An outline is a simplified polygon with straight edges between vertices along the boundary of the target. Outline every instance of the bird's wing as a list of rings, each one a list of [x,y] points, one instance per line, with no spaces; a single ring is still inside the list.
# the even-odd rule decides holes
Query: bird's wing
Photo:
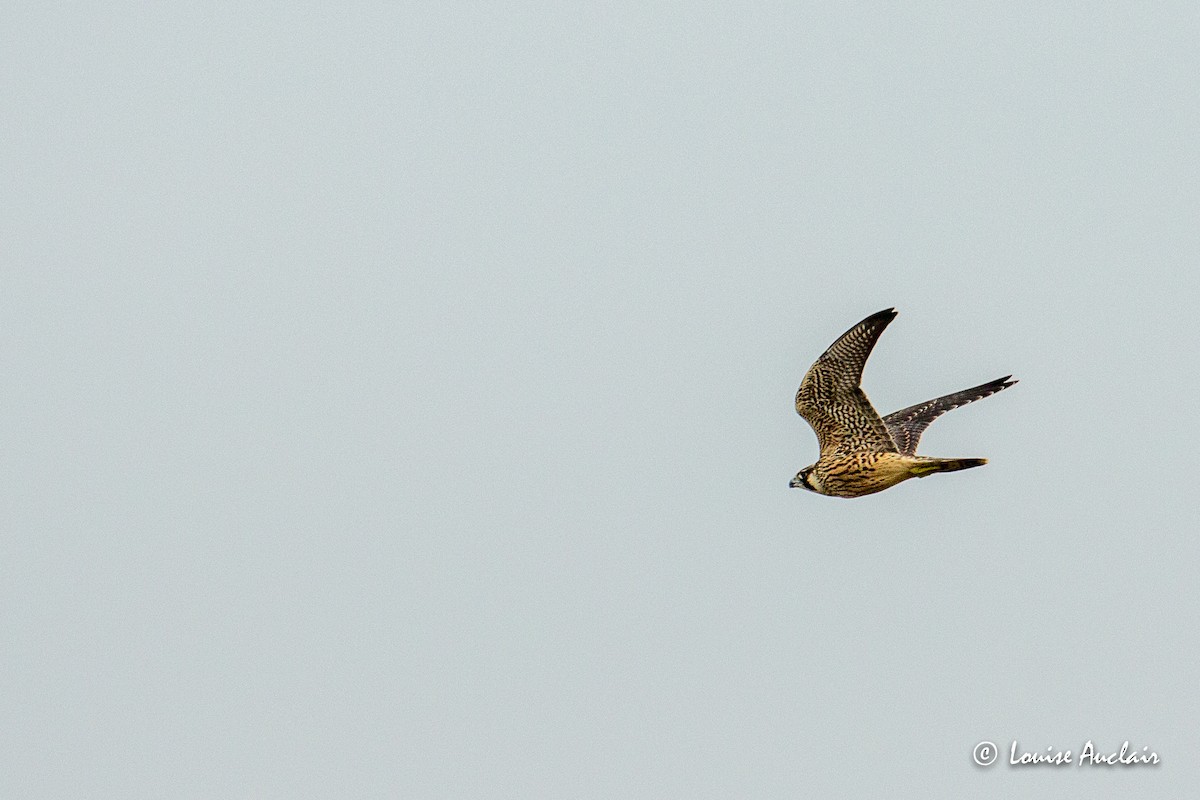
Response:
[[[938,417],[951,410],[999,392],[1018,382],[1010,380],[1011,376],[1006,376],[987,383],[918,404],[887,415],[883,420],[892,438],[901,452],[906,455],[914,455],[920,438],[927,427]]]
[[[795,402],[797,412],[811,425],[817,435],[822,456],[835,451],[853,451],[896,452],[897,448],[883,422],[860,387],[864,364],[882,332],[896,315],[895,309],[886,309],[868,317],[840,336],[810,368],[797,391]]]

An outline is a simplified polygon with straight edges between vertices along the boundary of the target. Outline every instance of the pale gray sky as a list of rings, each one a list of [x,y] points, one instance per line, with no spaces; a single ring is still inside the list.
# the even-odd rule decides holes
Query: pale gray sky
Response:
[[[0,163],[3,167],[0,308],[0,632],[0,796],[27,798],[386,798],[1181,797],[1200,783],[1198,515],[1194,465],[1200,192],[1200,12],[1193,3],[812,5],[556,4],[108,4],[9,4],[0,14]],[[816,453],[815,438],[790,405],[803,371],[848,325],[888,305],[901,311],[866,369],[865,388],[883,412],[1013,372],[1019,386],[938,420],[922,441],[928,454],[989,457],[989,466],[846,502],[786,488]],[[979,740],[1036,749],[1151,747],[1163,760],[1157,768],[976,768],[970,754]]]

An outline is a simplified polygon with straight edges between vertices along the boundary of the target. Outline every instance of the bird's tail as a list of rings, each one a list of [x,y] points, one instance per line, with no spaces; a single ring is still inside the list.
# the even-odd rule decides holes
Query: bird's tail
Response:
[[[925,462],[914,466],[910,469],[917,477],[921,477],[938,472],[947,472],[963,470],[981,466],[987,463],[987,459],[981,458],[947,459],[932,458]]]

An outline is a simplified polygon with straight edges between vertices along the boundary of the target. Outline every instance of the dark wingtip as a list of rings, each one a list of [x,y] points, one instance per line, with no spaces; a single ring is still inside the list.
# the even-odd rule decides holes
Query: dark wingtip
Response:
[[[873,314],[864,319],[863,322],[868,322],[877,320],[881,320],[885,318],[889,321],[897,316],[898,312],[893,308],[884,309]]]

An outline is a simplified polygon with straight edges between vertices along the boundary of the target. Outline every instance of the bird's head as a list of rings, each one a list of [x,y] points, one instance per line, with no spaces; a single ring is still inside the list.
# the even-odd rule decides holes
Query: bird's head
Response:
[[[801,488],[818,493],[822,493],[822,488],[818,477],[813,470],[812,465],[801,470],[797,474],[788,485],[792,488]]]

